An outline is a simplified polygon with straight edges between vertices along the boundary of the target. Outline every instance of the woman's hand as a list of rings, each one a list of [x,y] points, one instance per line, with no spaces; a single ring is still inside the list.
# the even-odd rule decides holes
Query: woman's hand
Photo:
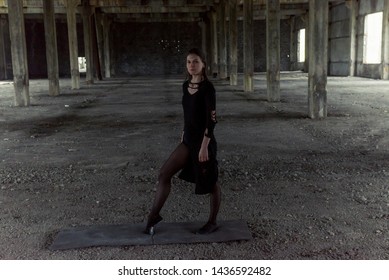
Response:
[[[205,136],[207,133],[207,129],[204,134],[204,135],[202,142],[199,153],[199,162],[205,162],[209,160],[208,151],[208,145],[210,142],[210,138],[206,136]]]
[[[205,162],[209,160],[208,154],[208,150],[207,146],[202,145],[199,152],[199,162]]]

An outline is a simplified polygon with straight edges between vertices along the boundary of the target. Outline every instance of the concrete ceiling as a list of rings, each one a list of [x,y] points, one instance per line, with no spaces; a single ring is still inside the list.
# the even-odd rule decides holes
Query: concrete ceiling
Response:
[[[210,11],[216,7],[221,3],[229,1],[223,0],[70,0],[73,1],[78,1],[79,5],[88,4],[98,10],[99,12],[112,15],[115,20],[122,21],[200,21]],[[308,10],[308,0],[280,0],[282,18],[305,14]],[[26,15],[43,14],[42,0],[24,0],[24,12]],[[254,6],[254,19],[265,19],[266,0],[253,0]],[[60,15],[67,13],[63,2],[68,0],[54,0],[55,12]],[[0,0],[0,14],[8,14],[8,9],[7,0]],[[239,9],[238,11],[240,19],[243,15],[243,0],[238,0]],[[334,3],[343,2],[349,2],[346,0],[330,0],[328,1]]]

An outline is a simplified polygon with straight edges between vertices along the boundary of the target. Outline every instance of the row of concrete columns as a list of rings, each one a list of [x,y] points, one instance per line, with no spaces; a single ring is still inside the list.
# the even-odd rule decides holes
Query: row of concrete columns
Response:
[[[384,1],[383,23],[383,43],[384,41],[382,48],[382,62],[383,60],[382,67],[382,72],[381,70],[382,75],[382,79],[389,80],[389,1]]]
[[[29,85],[27,59],[27,53],[25,33],[23,7],[23,0],[8,0],[8,12],[10,35],[15,94],[14,106],[30,106],[29,93]],[[97,24],[95,19],[94,12],[91,7],[83,4],[81,12],[83,18],[85,53],[87,64],[86,82],[93,83],[95,69],[98,79],[102,79],[100,65],[103,64],[105,69],[105,77],[110,77],[110,53],[109,36],[110,20],[106,17],[99,17]],[[55,96],[60,94],[58,58],[54,5],[54,0],[45,0],[43,3],[46,49],[47,68],[49,84],[49,95]],[[80,0],[62,0],[67,12],[68,35],[71,78],[71,85],[72,89],[80,89],[80,76],[78,62],[77,19],[77,8],[81,4]],[[5,59],[0,57],[0,68],[5,74]],[[0,53],[4,55],[4,43],[1,39],[0,49]],[[1,22],[0,29],[0,36],[3,32],[3,22]]]
[[[307,21],[307,55],[309,67],[308,97],[309,115],[312,118],[324,118],[327,114],[327,49],[328,27],[328,0],[311,0],[309,4],[309,17]],[[238,56],[237,13],[237,0],[229,0],[218,5],[215,11],[211,12],[209,26],[202,29],[210,31],[211,72],[223,79],[229,76],[231,85],[237,85]],[[104,65],[105,77],[110,77],[109,34],[109,18],[94,14],[94,10],[84,1],[82,5],[81,12],[83,18],[85,51],[87,63],[86,81],[93,84],[94,70],[101,79],[100,65]],[[15,106],[29,106],[28,81],[28,74],[22,0],[9,1],[9,18],[14,76],[15,94]],[[267,95],[268,101],[275,102],[280,100],[280,0],[266,0],[267,68]],[[43,1],[49,86],[49,95],[59,95],[58,60],[55,25],[54,5],[53,0]],[[254,35],[253,0],[243,0],[243,59],[244,71],[243,86],[245,92],[254,92]],[[62,0],[67,9],[68,32],[72,88],[77,90],[80,86],[80,74],[78,68],[78,50],[76,22],[76,13],[81,0]],[[382,73],[383,79],[389,79],[389,26],[388,21],[389,1],[385,1],[383,39],[384,39]],[[358,10],[358,1],[350,0],[351,10],[351,44],[356,46],[356,30]],[[355,73],[356,48],[351,47],[350,62],[350,73]],[[5,67],[5,60],[0,58],[0,69]],[[229,41],[227,42],[227,32],[229,32]],[[4,25],[0,25],[0,33]],[[229,17],[229,25],[226,24]]]
[[[327,115],[327,70],[328,8],[329,10],[328,0],[311,0],[309,3],[309,22],[307,47],[309,62],[308,98],[309,116],[314,119],[319,118],[325,118]],[[230,0],[219,4],[216,12],[212,13],[210,26],[212,37],[211,41],[212,49],[211,55],[212,65],[211,72],[223,79],[229,76],[231,85],[237,85],[237,56],[238,58],[237,49],[237,0]],[[280,26],[281,17],[280,0],[266,0],[266,25],[267,75],[267,99],[271,102],[275,102],[280,101]],[[245,92],[254,92],[254,33],[253,0],[243,0],[243,87]],[[229,42],[226,42],[227,22],[227,16],[229,19]],[[226,50],[229,49],[230,65],[227,65],[227,59]],[[226,15],[226,7],[230,14]],[[228,76],[227,68],[230,72]]]
[[[7,75],[6,66],[5,49],[5,45],[4,40],[1,39],[0,42],[0,79],[8,79]],[[1,17],[0,18],[0,38],[4,38],[4,29],[6,21],[5,18]]]
[[[311,30],[309,34],[310,40],[310,54],[309,93],[309,115],[313,118],[321,118],[326,117],[327,46],[328,22],[328,1],[312,0],[310,4],[310,20]],[[28,73],[22,0],[9,1],[9,14],[11,41],[13,46],[12,50],[15,92],[15,106],[29,106],[28,79]],[[269,101],[280,101],[280,0],[267,0],[266,6],[267,32],[267,84]],[[103,45],[106,49],[104,54],[108,53],[109,43],[107,23],[103,20],[103,30],[98,29],[95,37],[91,34],[96,31],[94,21],[94,11],[88,5],[83,5],[82,10],[84,30],[85,52],[87,64],[86,82],[93,83],[93,66],[100,65],[100,61],[104,60],[106,76],[110,77],[109,66],[109,55],[103,55],[94,50],[93,45]],[[222,3],[211,16],[210,27],[211,31],[212,57],[212,71],[224,79],[228,74],[226,38],[227,27],[226,16],[226,8]],[[59,95],[58,63],[55,28],[54,7],[53,0],[44,1],[45,27],[49,85],[49,95]],[[244,9],[243,26],[244,34],[243,39],[244,51],[244,91],[249,92],[254,92],[254,39],[253,0],[244,0],[243,5]],[[72,89],[80,88],[80,76],[78,68],[78,50],[76,22],[77,7],[81,4],[79,0],[63,0],[67,11],[69,51],[70,57]],[[231,84],[237,84],[237,0],[231,0],[228,7],[230,22],[229,28],[230,34],[230,51],[229,55],[231,63]]]

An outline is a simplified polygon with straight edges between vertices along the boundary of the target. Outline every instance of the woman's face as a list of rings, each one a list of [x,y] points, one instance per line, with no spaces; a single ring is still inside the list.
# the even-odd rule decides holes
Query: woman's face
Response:
[[[189,74],[193,76],[196,75],[201,75],[204,67],[204,64],[199,56],[195,54],[189,54],[187,57],[187,70]]]

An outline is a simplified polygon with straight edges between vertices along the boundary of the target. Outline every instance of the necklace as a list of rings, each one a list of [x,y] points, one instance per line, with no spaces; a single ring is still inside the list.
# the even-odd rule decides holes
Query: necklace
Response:
[[[203,77],[200,78],[202,79],[198,82],[195,82],[189,81],[188,86],[188,88],[194,89],[198,89],[199,88],[199,84],[203,81]]]
[[[189,82],[188,85],[188,92],[192,95],[198,92],[199,90],[199,88],[201,81],[199,82],[195,82],[197,83],[191,82]]]
[[[189,82],[188,87],[188,88],[193,89],[198,89],[199,87],[199,83],[195,83]]]

